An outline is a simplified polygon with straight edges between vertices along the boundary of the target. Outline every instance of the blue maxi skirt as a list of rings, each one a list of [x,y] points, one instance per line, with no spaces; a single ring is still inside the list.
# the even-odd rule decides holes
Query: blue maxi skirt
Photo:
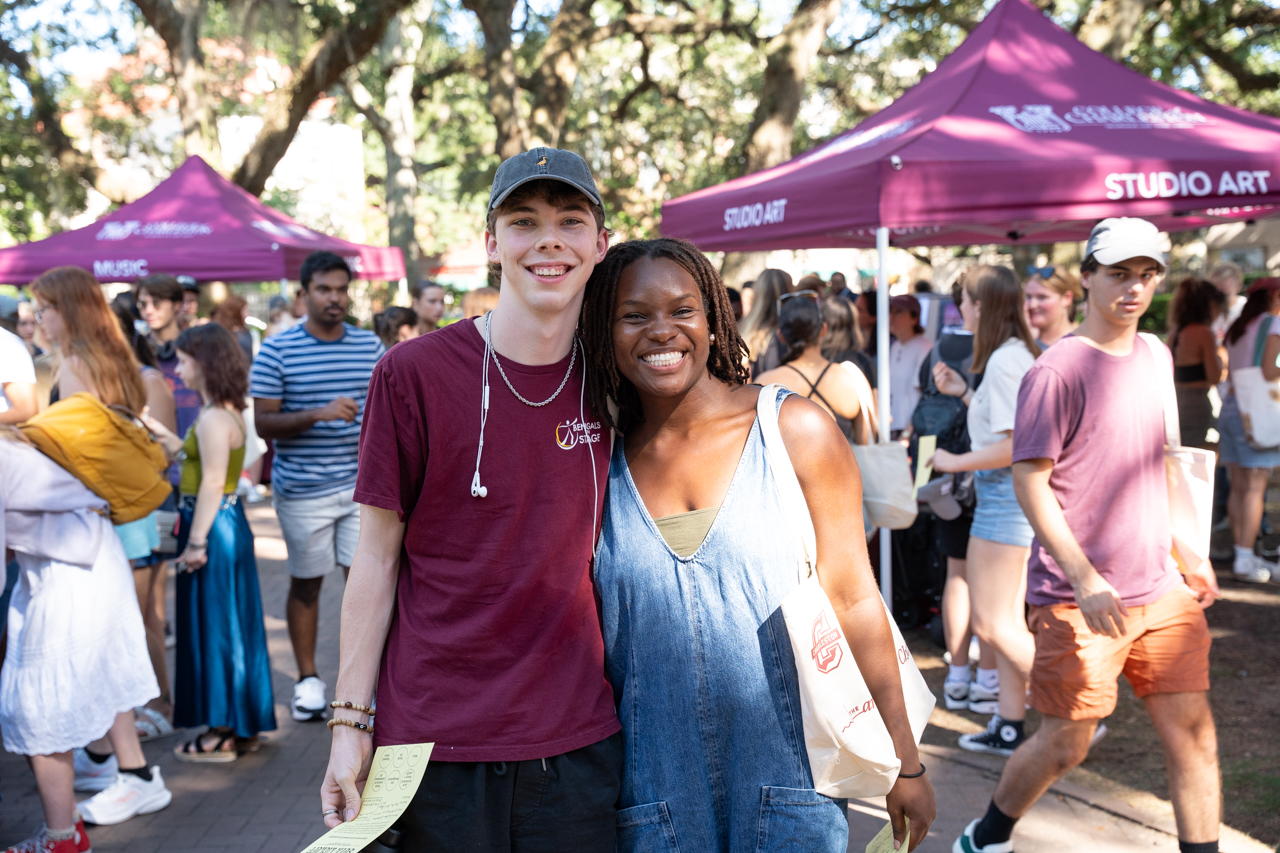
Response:
[[[178,571],[176,582],[176,668],[174,690],[174,725],[180,727],[210,726],[232,728],[238,737],[247,738],[276,728],[269,659],[252,534],[237,495],[228,495],[223,501],[208,535],[208,563],[193,572]],[[194,508],[194,498],[184,497],[180,509],[179,554],[186,547]]]

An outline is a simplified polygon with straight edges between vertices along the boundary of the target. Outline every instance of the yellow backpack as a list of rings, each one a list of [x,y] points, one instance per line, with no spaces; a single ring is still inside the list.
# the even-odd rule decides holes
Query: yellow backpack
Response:
[[[171,486],[165,474],[168,464],[164,451],[132,413],[122,407],[109,407],[92,395],[81,392],[61,400],[20,426],[25,437],[98,496],[108,501],[113,523],[120,524],[143,518],[160,506],[171,492]]]

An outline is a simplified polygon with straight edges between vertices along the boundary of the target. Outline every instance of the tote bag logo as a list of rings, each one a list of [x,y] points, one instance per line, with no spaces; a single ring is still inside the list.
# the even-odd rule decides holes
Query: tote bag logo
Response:
[[[827,619],[827,613],[824,609],[814,621],[812,631],[812,649],[811,654],[819,671],[827,673],[839,666],[842,659],[842,653],[840,642],[842,636],[838,625],[832,626]]]

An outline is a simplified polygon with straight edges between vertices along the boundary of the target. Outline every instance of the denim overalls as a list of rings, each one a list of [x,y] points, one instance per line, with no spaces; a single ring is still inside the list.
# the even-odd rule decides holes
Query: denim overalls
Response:
[[[600,546],[595,563],[595,581],[601,597],[607,669],[619,706],[625,754],[618,826],[618,853],[747,853],[751,851],[844,853],[847,845],[846,803],[814,792],[803,736],[795,663],[779,604],[797,585],[797,542],[785,526],[758,426],[754,424],[722,508],[699,549],[689,558],[680,558],[666,545],[636,491],[619,441],[614,449]]]

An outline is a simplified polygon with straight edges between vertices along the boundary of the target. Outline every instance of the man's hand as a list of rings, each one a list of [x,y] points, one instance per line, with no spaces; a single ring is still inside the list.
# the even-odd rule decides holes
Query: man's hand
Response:
[[[1206,559],[1197,568],[1190,571],[1184,575],[1185,581],[1195,596],[1201,608],[1204,609],[1212,605],[1217,598],[1221,597],[1221,592],[1211,564]]]
[[[330,759],[321,790],[322,812],[338,811],[323,815],[324,824],[330,829],[355,819],[361,809],[361,794],[368,776],[373,756],[372,736],[348,726],[334,726]]]
[[[892,826],[896,849],[902,849],[904,841],[906,853],[916,848],[926,836],[930,826],[936,816],[936,806],[933,788],[927,778],[923,777],[904,779],[899,776],[886,799],[886,806]],[[904,814],[910,821],[910,839],[904,838]]]
[[[1093,567],[1090,566],[1079,572],[1080,580],[1073,585],[1076,601],[1091,631],[1108,637],[1115,638],[1126,634],[1124,620],[1128,613],[1120,595]]]
[[[353,399],[346,397],[339,397],[317,411],[316,421],[327,421],[342,420],[349,423],[355,419],[358,413],[358,405]]]

